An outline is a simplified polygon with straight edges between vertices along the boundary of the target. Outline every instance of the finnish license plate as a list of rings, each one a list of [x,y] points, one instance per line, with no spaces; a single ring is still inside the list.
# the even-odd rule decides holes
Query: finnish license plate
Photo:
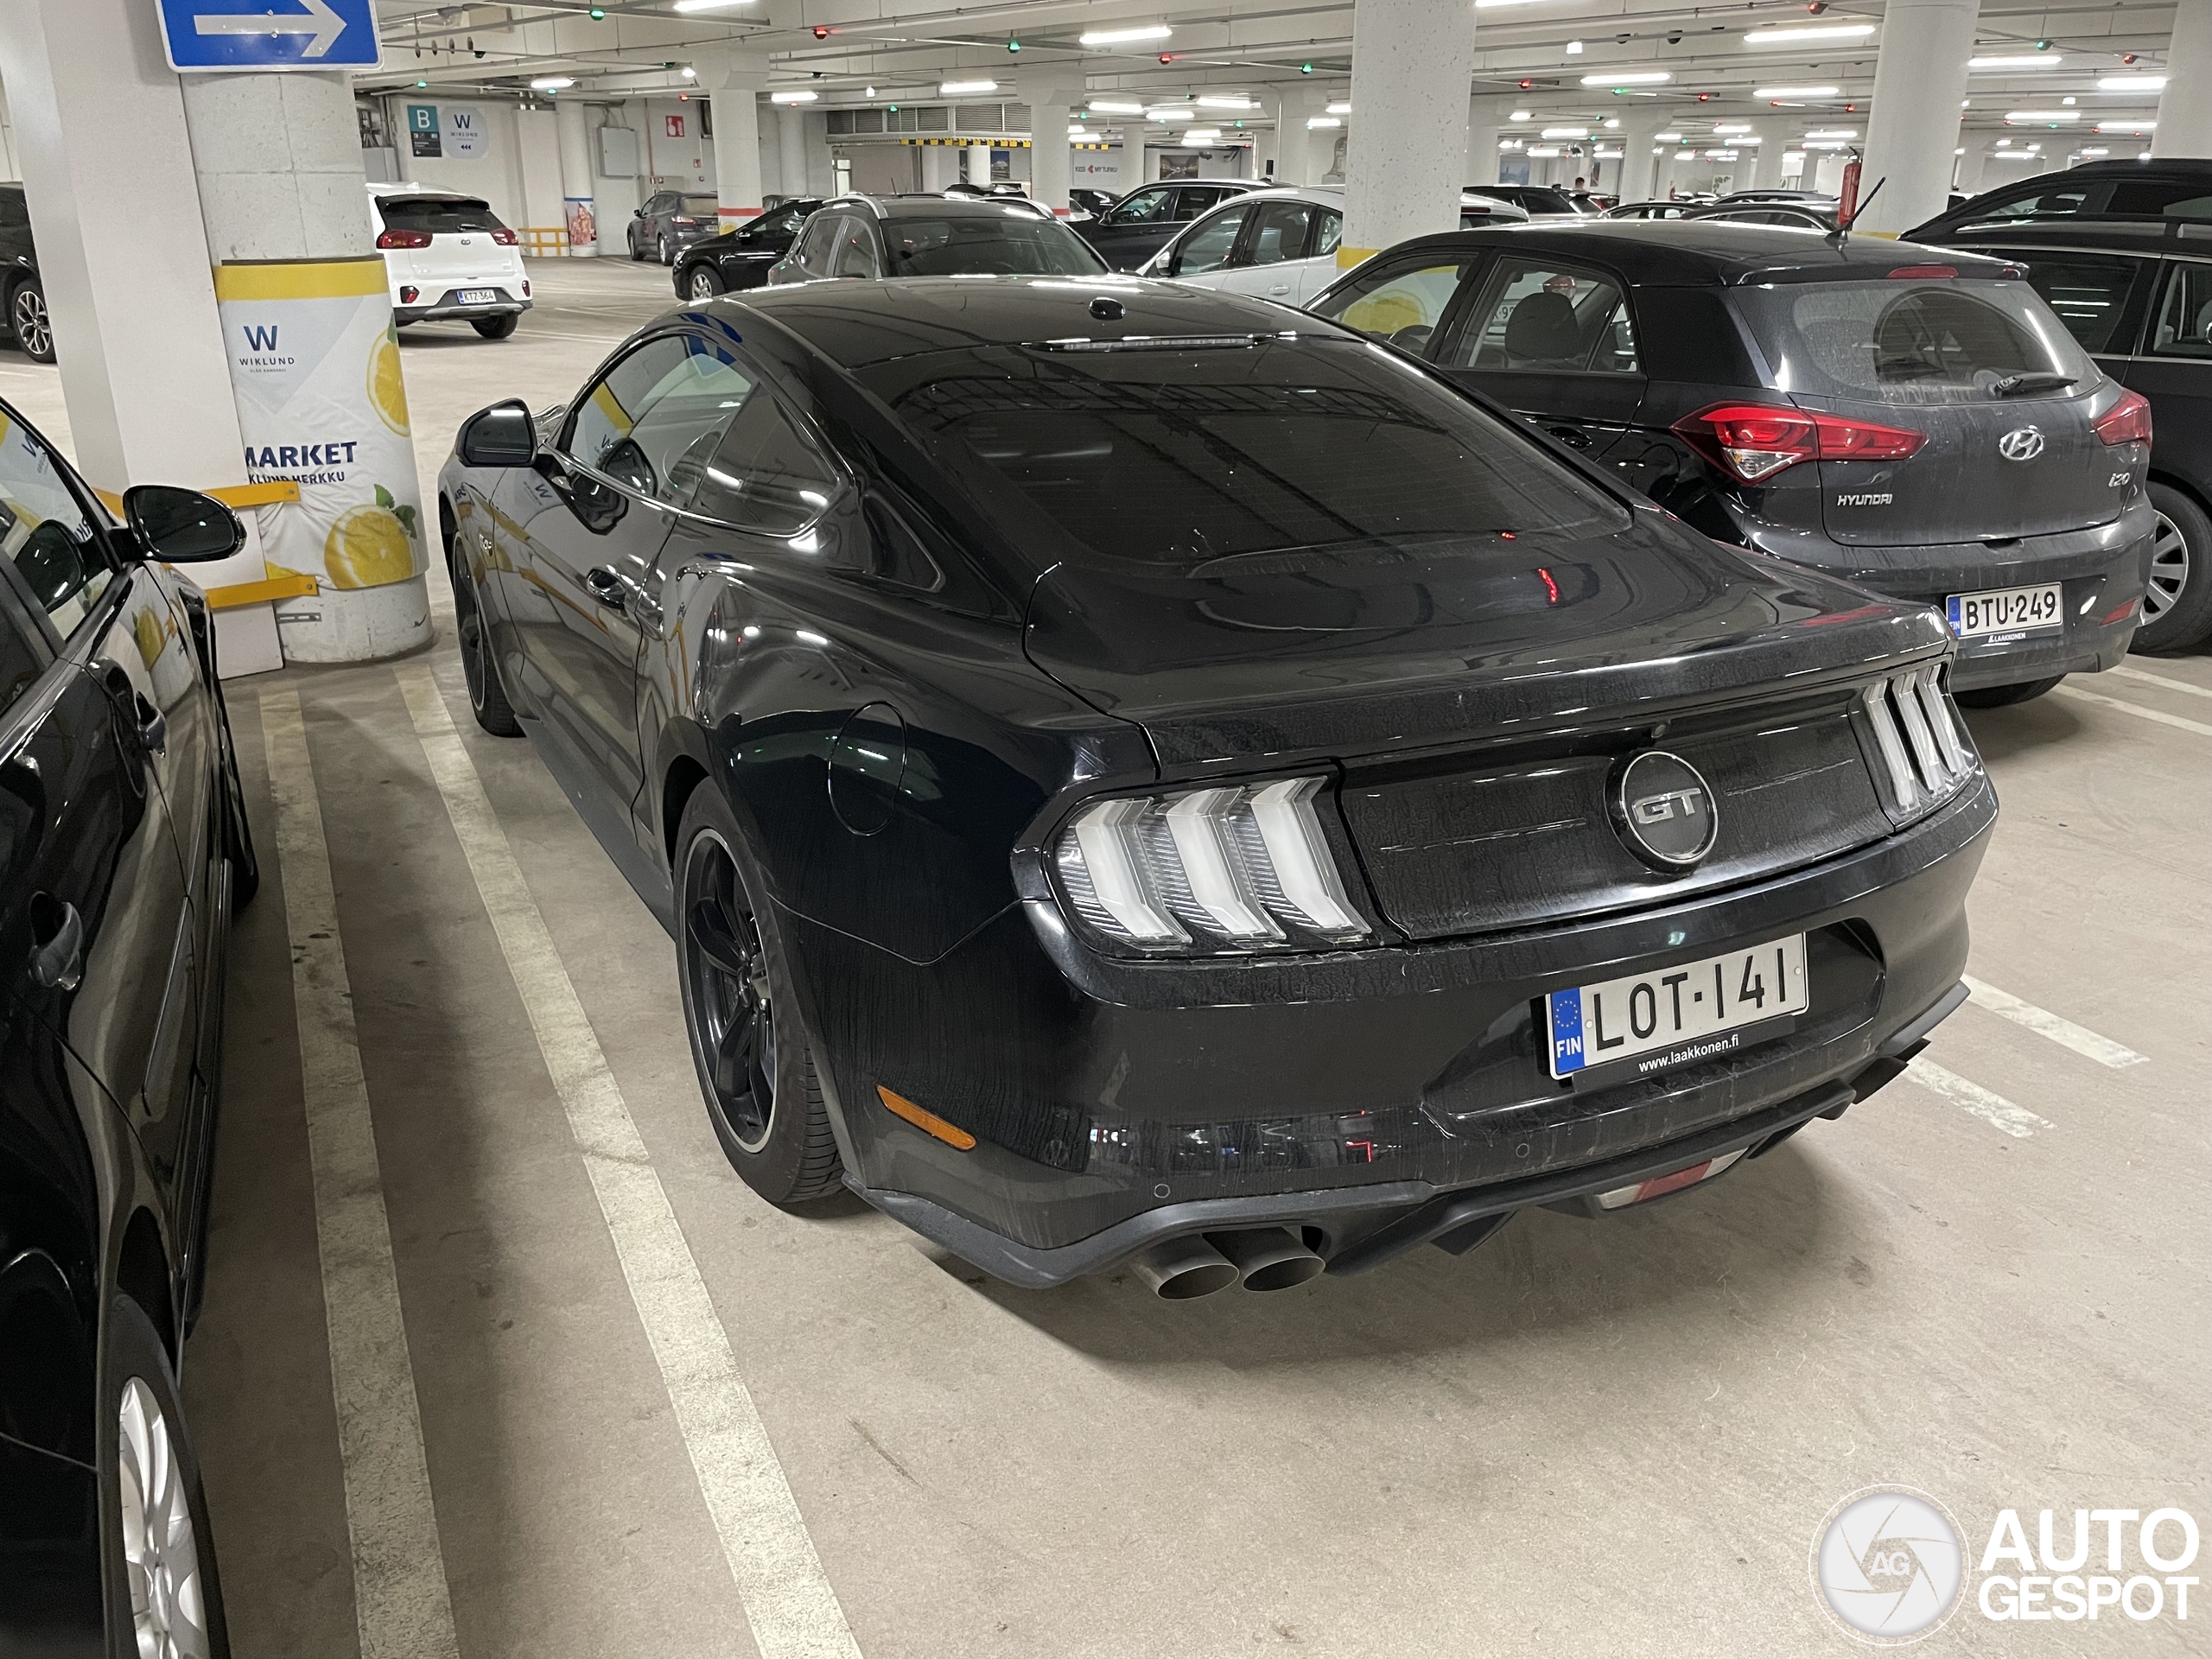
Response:
[[[1803,934],[1702,960],[1547,995],[1551,1074],[1562,1080],[1592,1069],[1642,1058],[1641,1070],[1655,1072],[1718,1057],[1743,1046],[1746,1029],[1804,1011],[1808,1006]]]
[[[498,290],[494,289],[466,289],[459,290],[459,302],[465,304],[480,304],[495,302],[498,298]]]
[[[2063,589],[2058,583],[2052,583],[1948,596],[1948,619],[1954,635],[1962,639],[2057,626],[2062,624]]]

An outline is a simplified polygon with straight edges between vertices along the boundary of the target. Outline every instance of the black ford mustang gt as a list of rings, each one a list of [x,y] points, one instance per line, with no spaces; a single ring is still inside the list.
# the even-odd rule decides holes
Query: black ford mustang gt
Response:
[[[735,1167],[765,1197],[789,1204],[844,1185],[982,1268],[1036,1287],[1129,1261],[1168,1296],[1363,1270],[1425,1241],[1459,1252],[1529,1204],[1609,1210],[1699,1181],[1885,1084],[1964,995],[1965,901],[1997,804],[1942,683],[1953,645],[1936,613],[1712,543],[1439,373],[1332,324],[1229,295],[1108,276],[801,285],[670,315],[622,346],[563,410],[495,405],[465,423],[439,493],[474,699],[489,730],[527,730],[595,832],[678,941],[683,1001],[711,1118]]]

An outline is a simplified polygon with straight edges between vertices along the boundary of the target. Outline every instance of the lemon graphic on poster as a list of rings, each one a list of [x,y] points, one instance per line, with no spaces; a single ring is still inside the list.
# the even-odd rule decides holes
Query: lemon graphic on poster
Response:
[[[404,581],[415,574],[412,539],[408,525],[392,507],[389,493],[378,486],[378,502],[352,506],[334,523],[325,542],[325,564],[333,587],[341,590],[356,590]]]
[[[410,432],[400,357],[394,331],[389,329],[371,353],[367,385],[370,400],[380,419],[397,435],[406,436]]]

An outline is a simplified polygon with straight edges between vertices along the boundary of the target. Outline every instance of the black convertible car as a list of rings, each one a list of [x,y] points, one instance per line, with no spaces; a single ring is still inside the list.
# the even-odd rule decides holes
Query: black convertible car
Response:
[[[1109,276],[841,282],[772,289],[669,315],[623,346],[562,410],[496,404],[465,423],[438,493],[474,703],[488,730],[526,733],[678,947],[682,995],[709,1116],[735,1168],[779,1204],[846,1186],[976,1265],[1033,1287],[1130,1262],[1166,1296],[1361,1271],[1425,1242],[1465,1251],[1525,1205],[1613,1210],[1700,1181],[1883,1086],[1965,995],[1966,899],[1997,805],[1943,685],[1954,646],[1936,613],[1710,541],[1444,376],[1332,323],[1220,292]]]
[[[227,556],[243,539],[235,518],[205,496],[155,486],[130,492],[125,525],[111,523],[82,482],[13,410],[3,409],[8,435],[0,448],[0,1653],[84,1656],[142,1653],[218,1659],[228,1650],[196,1464],[177,1400],[181,1346],[199,1299],[220,1063],[225,956],[230,915],[257,884],[204,602],[158,565]]]

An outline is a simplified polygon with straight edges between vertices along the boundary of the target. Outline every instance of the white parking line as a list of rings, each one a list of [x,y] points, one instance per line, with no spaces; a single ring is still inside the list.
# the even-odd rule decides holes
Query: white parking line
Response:
[[[2052,695],[2105,706],[2146,720],[2202,736],[2212,737],[2212,724],[2204,723],[2067,685],[2061,685],[2054,689]]]
[[[2037,1128],[2054,1128],[2053,1123],[1923,1058],[1912,1060],[1908,1065],[1905,1076],[2015,1138],[2027,1138]]]
[[[2206,698],[2212,698],[2212,689],[2173,677],[2152,673],[2124,664],[2108,671],[2116,677],[2156,685],[2161,688]]]
[[[1974,1003],[2114,1070],[2148,1063],[2149,1057],[1969,976],[1963,976]]]
[[[259,697],[289,933],[318,1244],[352,1563],[357,1630],[362,1659],[457,1659],[458,1649],[391,1249],[391,1235],[320,807],[296,691],[268,691]]]
[[[858,1659],[860,1655],[664,1189],[474,766],[427,666],[396,669],[418,738],[535,1033],[596,1196],[762,1659]]]

